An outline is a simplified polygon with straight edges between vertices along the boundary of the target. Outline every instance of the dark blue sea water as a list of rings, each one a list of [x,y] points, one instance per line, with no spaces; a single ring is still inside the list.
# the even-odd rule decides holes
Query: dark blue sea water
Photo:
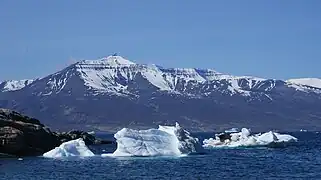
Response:
[[[62,179],[120,179],[124,180],[129,179],[228,179],[321,179],[321,135],[313,132],[290,133],[300,139],[296,145],[284,148],[273,149],[269,148],[218,149],[209,151],[206,155],[198,155],[176,158],[172,157],[138,158],[133,157],[129,158],[103,158],[98,156],[91,158],[76,158],[60,160],[48,159],[40,157],[26,158],[20,161],[16,159],[0,159],[0,179],[4,179],[8,180],[13,179],[22,180],[29,179],[51,179],[55,180]],[[109,152],[113,152],[115,146],[101,146],[91,147],[94,152],[98,154]],[[198,134],[203,139],[211,134]]]

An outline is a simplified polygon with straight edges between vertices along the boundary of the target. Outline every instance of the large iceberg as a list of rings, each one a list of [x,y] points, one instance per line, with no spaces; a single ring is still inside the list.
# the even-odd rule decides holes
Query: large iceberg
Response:
[[[73,140],[63,143],[58,147],[50,151],[43,154],[44,157],[51,158],[74,157],[73,156],[87,157],[94,156],[94,153],[90,151],[88,147],[86,146],[84,141],[80,137],[80,139]]]
[[[241,132],[228,134],[224,133],[216,135],[216,138],[205,139],[203,142],[203,147],[206,148],[218,148],[231,147],[229,148],[238,147],[252,147],[263,146],[274,147],[283,146],[296,141],[298,139],[290,135],[284,134],[280,134],[272,131],[261,134],[262,133],[258,134],[251,135],[250,129],[242,128]]]
[[[114,136],[117,141],[117,147],[116,151],[112,154],[104,154],[101,156],[179,156],[189,154],[202,152],[203,148],[201,144],[198,139],[191,136],[189,132],[180,127],[180,126],[177,122],[175,126],[161,126],[157,129],[141,130],[136,130],[125,128],[117,132]]]

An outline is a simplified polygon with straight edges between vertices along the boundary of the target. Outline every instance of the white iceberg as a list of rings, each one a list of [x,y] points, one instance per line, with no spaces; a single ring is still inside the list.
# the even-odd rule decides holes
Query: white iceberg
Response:
[[[206,148],[222,148],[226,147],[230,148],[239,147],[247,147],[268,146],[275,147],[285,145],[289,144],[287,143],[297,142],[297,138],[294,137],[290,135],[284,134],[280,134],[272,131],[261,134],[259,134],[251,135],[250,129],[242,128],[241,132],[228,134],[221,134],[217,135],[215,139],[211,138],[209,139],[205,139],[203,142],[203,147]]]
[[[63,143],[58,147],[50,151],[43,154],[43,157],[52,158],[73,157],[74,156],[87,157],[94,156],[94,153],[90,151],[88,147],[86,146],[84,141],[80,137],[80,139],[73,140]]]
[[[191,137],[189,132],[180,127],[178,123],[176,123],[176,126],[161,126],[157,129],[141,130],[136,130],[125,128],[117,132],[114,136],[117,142],[117,147],[116,151],[112,154],[104,154],[101,156],[179,156],[193,153],[197,153],[202,152],[203,148],[201,144],[197,138]]]

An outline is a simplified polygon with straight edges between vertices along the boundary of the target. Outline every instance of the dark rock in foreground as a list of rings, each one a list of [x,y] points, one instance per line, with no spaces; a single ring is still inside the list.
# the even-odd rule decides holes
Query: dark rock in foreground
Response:
[[[0,152],[3,153],[21,156],[38,155],[50,150],[54,147],[60,144],[60,143],[56,136],[47,128],[37,120],[35,119],[24,116],[14,111],[9,110],[5,109],[0,109]]]
[[[87,145],[107,144],[111,144],[112,142],[113,141],[108,141],[96,139],[97,138],[93,135],[86,132],[77,130],[73,130],[73,131],[59,133],[55,133],[55,134],[58,138],[61,143],[66,142],[68,141],[77,139],[82,138],[86,144]]]
[[[39,120],[25,116],[13,111],[6,109],[0,109],[0,154],[2,154],[0,157],[9,155],[20,156],[34,156],[41,155],[46,152],[58,146],[62,143],[68,141],[80,138],[83,138],[87,145],[101,144],[102,140],[97,140],[94,136],[82,131],[71,131],[67,133],[59,133],[51,132],[50,129],[41,124]],[[113,143],[108,141],[104,143]]]

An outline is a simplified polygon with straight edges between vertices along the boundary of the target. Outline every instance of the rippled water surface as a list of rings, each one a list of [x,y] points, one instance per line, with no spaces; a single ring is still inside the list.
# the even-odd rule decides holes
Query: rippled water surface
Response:
[[[15,179],[19,180],[30,179],[321,179],[321,134],[306,132],[292,134],[300,140],[295,146],[285,148],[273,149],[268,148],[218,149],[209,151],[208,154],[183,157],[127,158],[113,158],[107,157],[103,158],[99,156],[88,158],[76,158],[59,160],[47,159],[41,157],[27,158],[22,160],[14,159],[0,159],[0,179]],[[100,154],[113,151],[116,148],[112,146],[97,146],[95,147],[90,147],[96,154]],[[199,134],[198,136],[202,139],[210,134]]]

